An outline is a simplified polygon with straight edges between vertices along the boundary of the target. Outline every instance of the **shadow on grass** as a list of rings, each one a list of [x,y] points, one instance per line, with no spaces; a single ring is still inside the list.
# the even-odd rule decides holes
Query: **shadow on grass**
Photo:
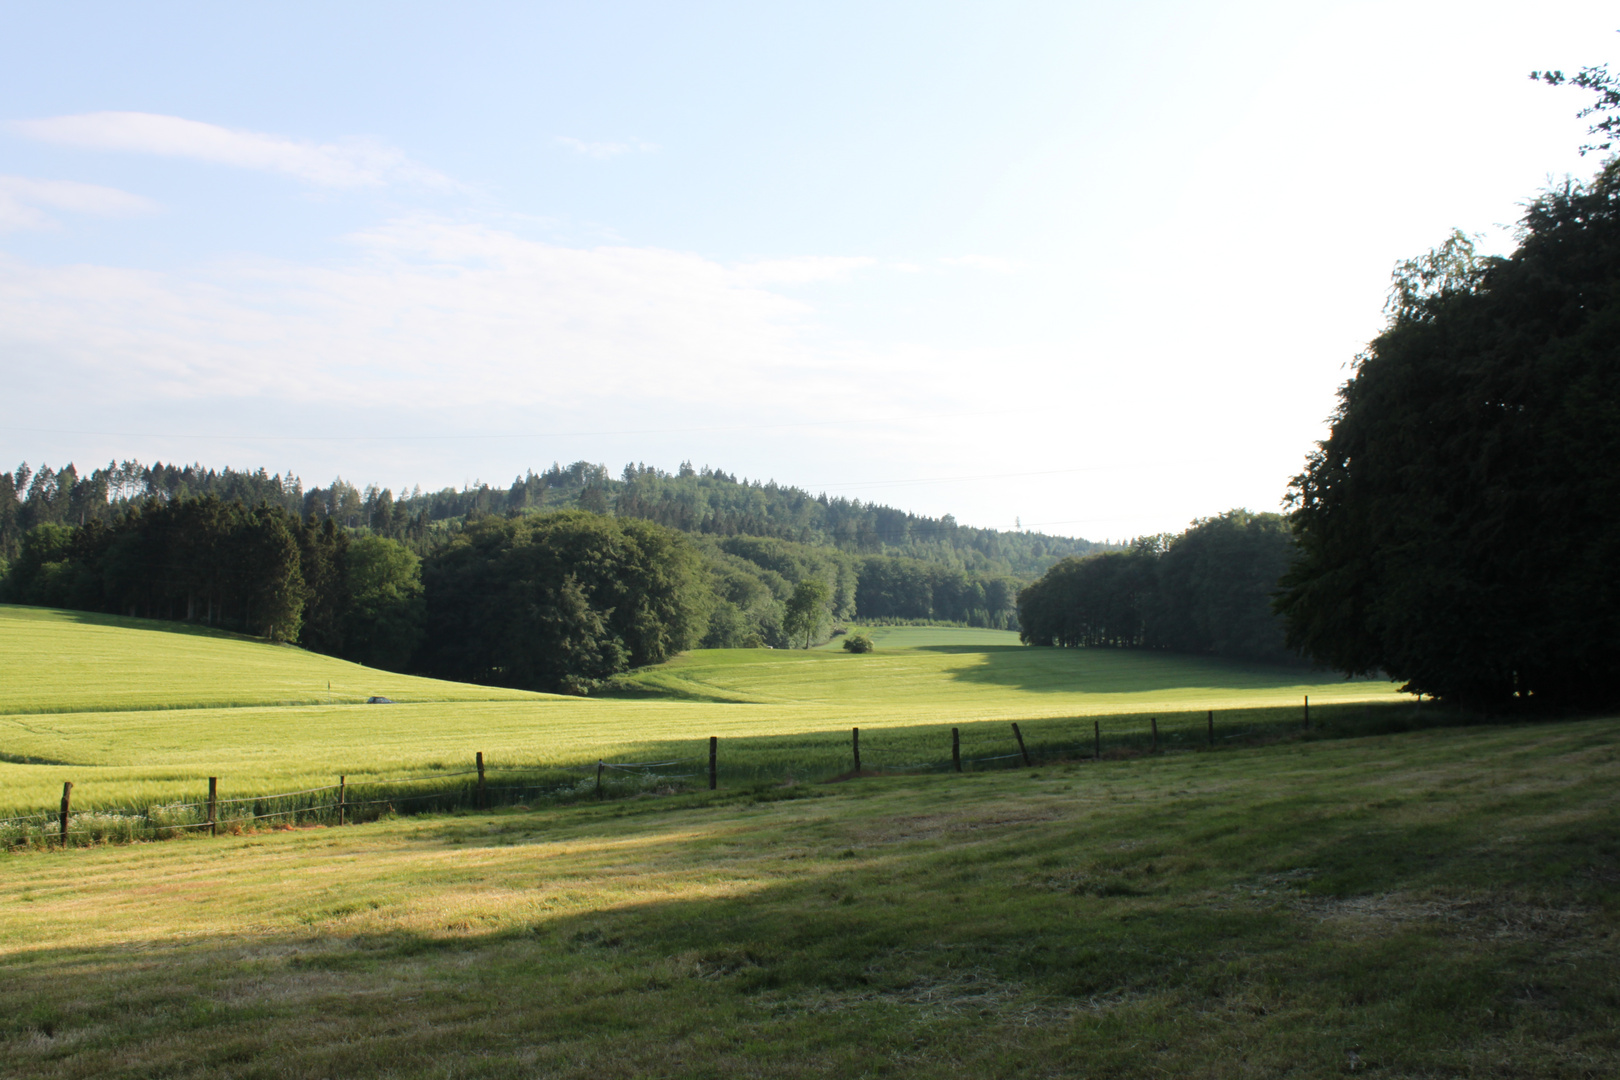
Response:
[[[1091,1075],[1331,1075],[1358,1061],[1398,1074],[1460,1071],[1485,1047],[1498,1075],[1554,1075],[1564,1063],[1596,1076],[1617,1062],[1613,935],[1593,935],[1574,905],[1591,892],[1592,872],[1613,873],[1616,817],[1602,776],[1564,787],[1546,773],[1513,795],[1491,796],[1483,779],[1466,795],[1440,781],[1362,785],[1327,771],[1329,780],[1241,798],[1167,792],[1110,808],[1106,820],[1027,816],[1043,797],[1025,784],[943,801],[929,782],[886,785],[883,813],[831,812],[754,828],[781,849],[819,852],[783,878],[739,894],[607,904],[595,910],[485,917],[453,881],[425,884],[458,896],[433,930],[345,930],[344,920],[368,910],[366,888],[310,891],[305,930],[143,945],[27,950],[0,960],[0,1044],[14,1076],[500,1075],[790,1075],[1013,1076],[1081,1069]],[[572,837],[612,835],[645,875],[721,866],[727,856],[692,840],[720,805],[689,804],[639,822],[618,822],[608,808],[438,821],[423,847],[474,854],[562,828]],[[545,907],[570,878],[524,886]],[[709,843],[735,844],[737,818]],[[1531,888],[1537,903],[1509,902]],[[746,861],[728,871],[752,879]]]
[[[48,613],[62,621],[89,625],[161,632],[224,640],[262,644],[274,644],[265,638],[205,625],[199,623],[124,616],[94,612],[23,605],[0,605],[18,611]]]
[[[951,669],[949,677],[961,681],[990,684],[1030,692],[1117,694],[1205,689],[1216,691],[1252,691],[1348,681],[1382,682],[1375,680],[1340,680],[1337,676],[1302,665],[1247,662],[1158,651],[1093,648],[1075,649],[1022,646],[927,646],[916,651],[983,656],[979,664]]]

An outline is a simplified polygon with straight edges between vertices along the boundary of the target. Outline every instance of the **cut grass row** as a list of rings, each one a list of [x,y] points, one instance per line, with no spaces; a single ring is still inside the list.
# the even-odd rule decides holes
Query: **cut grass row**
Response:
[[[1444,730],[1002,772],[792,786],[526,812],[517,810],[213,840],[4,857],[0,879],[0,1056],[12,1076],[365,1077],[899,1076],[1323,1076],[1362,1070],[1381,1076],[1594,1077],[1620,1073],[1620,721],[1596,721]]]

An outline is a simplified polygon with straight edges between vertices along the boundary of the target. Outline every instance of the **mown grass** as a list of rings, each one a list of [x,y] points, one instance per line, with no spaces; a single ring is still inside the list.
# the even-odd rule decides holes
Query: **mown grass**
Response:
[[[0,1057],[12,1077],[1204,1076],[1600,1077],[1620,1072],[1620,721],[1458,728],[1004,771],[774,786],[554,809],[397,820],[362,826],[0,857]]]
[[[127,808],[202,798],[208,776],[220,776],[224,796],[256,795],[332,784],[341,773],[360,784],[463,770],[483,751],[494,778],[560,784],[597,761],[685,760],[665,772],[680,775],[705,765],[709,736],[722,739],[721,771],[728,783],[828,776],[849,769],[849,727],[861,726],[868,767],[938,766],[949,759],[949,727],[963,728],[963,754],[971,758],[1014,753],[1008,722],[1020,721],[1033,745],[1052,747],[1090,745],[1092,718],[1102,716],[1110,747],[1143,742],[1149,716],[1160,718],[1167,747],[1201,740],[1204,710],[1217,709],[1221,735],[1294,724],[1306,693],[1320,722],[1400,699],[1388,682],[1329,680],[1301,669],[1100,650],[1062,650],[959,643],[963,637],[999,632],[907,627],[879,628],[879,650],[866,656],[815,650],[699,650],[626,679],[627,698],[584,699],[522,693],[391,675],[293,649],[156,622],[14,607],[0,609],[0,658],[8,673],[0,697],[14,710],[0,719],[0,817],[55,806],[64,780],[75,783],[75,805],[85,809]],[[354,680],[347,703],[286,705],[340,671]],[[353,704],[374,691],[397,699],[396,705]],[[200,707],[213,697],[248,702],[234,708]],[[935,643],[897,649],[893,642]]]

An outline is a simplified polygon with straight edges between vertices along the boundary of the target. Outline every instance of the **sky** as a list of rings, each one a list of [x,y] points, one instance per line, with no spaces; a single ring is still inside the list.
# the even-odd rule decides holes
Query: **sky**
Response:
[[[1111,539],[1168,531],[1236,507],[1275,511],[1330,416],[1352,359],[1381,328],[1391,268],[1460,228],[1506,254],[1525,201],[1563,177],[1589,178],[1582,91],[1531,83],[1530,70],[1606,63],[1617,51],[1620,15],[1601,3],[948,3],[521,3],[35,4],[0,2],[0,466],[192,461],[401,488],[501,484],[555,462],[693,464],[988,527]]]

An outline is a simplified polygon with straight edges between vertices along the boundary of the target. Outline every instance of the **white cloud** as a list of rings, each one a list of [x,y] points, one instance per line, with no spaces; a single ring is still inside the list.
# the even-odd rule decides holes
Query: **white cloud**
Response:
[[[43,267],[0,257],[0,353],[50,365],[113,400],[202,401],[210,399],[349,400],[371,408],[427,410],[555,407],[558,402],[703,402],[781,399],[793,383],[804,408],[825,407],[848,393],[837,372],[860,373],[867,395],[881,395],[889,378],[899,387],[934,357],[895,355],[879,366],[854,347],[808,342],[815,328],[809,307],[764,287],[758,266],[738,268],[679,251],[629,247],[567,248],[476,225],[413,218],[353,236],[355,258],[325,267],[263,262],[211,267],[186,276],[97,266]],[[772,280],[812,280],[836,269],[837,260],[796,260],[772,264]]]
[[[649,153],[656,152],[659,148],[656,144],[635,140],[627,142],[592,142],[566,136],[558,136],[555,141],[583,156],[599,159],[605,159],[633,152]]]
[[[283,173],[315,185],[330,187],[371,187],[399,182],[444,188],[455,185],[448,178],[409,160],[401,151],[373,139],[355,138],[332,143],[315,143],[255,132],[236,130],[180,117],[136,112],[99,112],[12,122],[11,129],[27,137],[68,146],[186,158],[237,167]]]
[[[109,217],[127,216],[155,212],[158,205],[144,197],[109,187],[64,180],[47,180],[0,175],[0,231],[30,228],[48,228],[56,224],[44,208]]]

